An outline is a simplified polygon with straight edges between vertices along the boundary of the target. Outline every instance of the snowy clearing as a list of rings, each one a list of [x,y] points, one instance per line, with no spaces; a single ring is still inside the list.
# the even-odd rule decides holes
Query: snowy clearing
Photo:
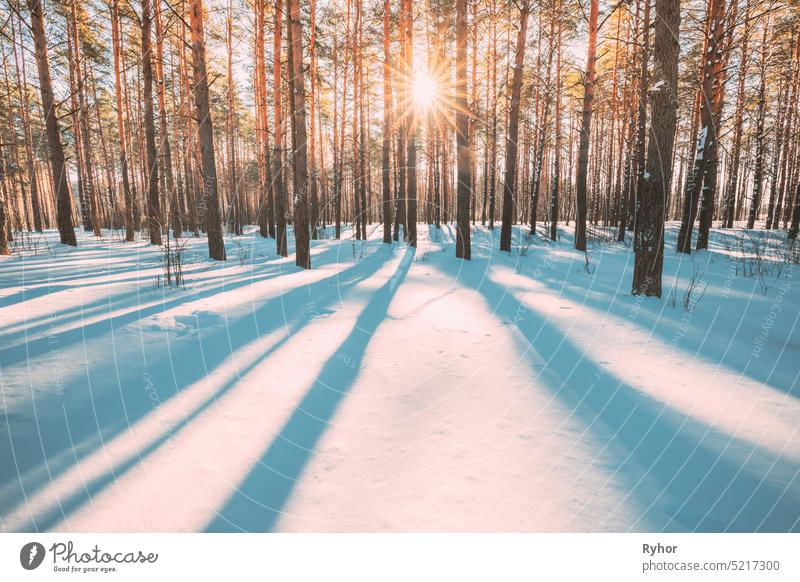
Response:
[[[117,234],[98,241],[82,233],[78,249],[61,246],[51,231],[25,257],[0,258],[0,382],[0,531],[800,531],[800,332],[800,269],[790,262],[753,274],[754,261],[737,255],[744,230],[712,231],[711,250],[690,256],[673,253],[677,225],[669,224],[662,300],[631,296],[632,252],[621,243],[594,241],[588,259],[571,248],[571,229],[562,227],[558,244],[516,232],[514,253],[498,253],[499,231],[475,228],[471,263],[454,258],[454,229],[419,226],[419,248],[381,244],[381,227],[371,227],[369,242],[314,240],[311,272],[298,270],[291,259],[275,259],[274,241],[251,234],[226,238],[228,261],[207,262],[205,239],[192,239],[186,254],[186,288],[159,287],[160,251],[144,242],[121,244]]]

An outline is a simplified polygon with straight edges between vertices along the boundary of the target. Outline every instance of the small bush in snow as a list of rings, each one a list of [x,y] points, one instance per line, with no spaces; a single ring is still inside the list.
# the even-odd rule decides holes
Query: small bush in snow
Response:
[[[188,240],[185,239],[180,241],[171,240],[170,237],[166,237],[164,246],[162,244],[162,252],[161,261],[163,273],[157,276],[156,285],[185,287],[185,280],[183,268],[184,260],[184,253]]]
[[[760,291],[765,295],[768,291],[783,275],[784,269],[787,264],[799,264],[798,250],[793,240],[789,245],[782,241],[778,241],[771,237],[770,231],[746,231],[736,235],[734,244],[726,243],[726,248],[735,264],[736,274],[756,279]]]
[[[9,240],[9,247],[12,255],[23,256],[37,256],[43,253],[53,256],[53,251],[48,242],[40,233],[34,233],[23,231],[16,234],[13,240]]]
[[[238,241],[234,242],[236,249],[236,254],[239,259],[240,265],[243,266],[246,264],[249,257],[249,250]]]
[[[705,272],[705,268],[701,269],[694,259],[694,255],[692,255],[692,266],[693,264],[692,274],[684,294],[683,303],[684,312],[692,312],[699,301],[703,298],[707,284],[703,279]]]

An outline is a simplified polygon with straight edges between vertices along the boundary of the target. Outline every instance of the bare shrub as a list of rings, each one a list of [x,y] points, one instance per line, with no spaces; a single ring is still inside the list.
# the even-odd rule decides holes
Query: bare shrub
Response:
[[[165,242],[162,246],[161,264],[163,272],[157,276],[156,286],[168,286],[185,287],[184,266],[184,257],[186,246],[189,241],[185,239],[180,241],[171,240],[170,237],[166,237]]]
[[[734,244],[724,243],[735,264],[735,272],[749,278],[755,278],[761,294],[766,295],[770,288],[782,278],[785,267],[789,264],[798,264],[800,260],[798,249],[794,242],[787,244],[770,236],[770,231],[745,231],[736,235]]]
[[[246,264],[249,258],[249,249],[243,245],[238,241],[233,241],[236,249],[236,254],[239,260],[240,265],[243,266]]]
[[[685,312],[692,311],[704,296],[707,284],[704,280],[706,269],[699,266],[692,255],[692,262],[693,265],[691,278],[689,280],[683,298],[683,307]]]
[[[17,232],[13,240],[8,240],[8,245],[12,255],[21,256],[37,256],[41,254],[46,254],[53,257],[53,250],[45,237],[40,233],[32,233],[27,231]]]
[[[587,273],[591,275],[594,271],[594,265],[592,264],[588,250],[584,250],[584,268]]]

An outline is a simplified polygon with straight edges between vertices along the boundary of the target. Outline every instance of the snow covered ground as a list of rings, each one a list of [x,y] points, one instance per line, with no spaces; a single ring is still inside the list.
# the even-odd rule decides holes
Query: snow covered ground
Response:
[[[669,225],[663,300],[630,295],[633,254],[622,243],[594,241],[587,258],[572,249],[570,228],[562,226],[558,244],[516,233],[511,255],[497,252],[499,231],[474,230],[472,262],[454,258],[454,230],[420,226],[419,248],[381,244],[381,227],[372,226],[368,242],[324,240],[313,242],[313,271],[302,272],[288,259],[275,259],[274,242],[251,234],[226,239],[229,261],[218,265],[205,260],[206,240],[192,239],[185,258],[186,288],[159,286],[160,252],[144,242],[121,244],[118,234],[99,241],[82,234],[77,250],[61,246],[52,232],[27,244],[26,254],[0,260],[0,531],[800,531],[800,266],[740,257],[736,242],[750,239],[743,231],[714,231],[711,250],[690,257],[673,253],[676,225]]]

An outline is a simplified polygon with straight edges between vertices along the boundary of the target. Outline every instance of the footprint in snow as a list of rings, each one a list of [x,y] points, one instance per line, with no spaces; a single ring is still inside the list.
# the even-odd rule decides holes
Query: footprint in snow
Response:
[[[149,317],[144,325],[144,329],[150,331],[172,332],[179,336],[185,336],[212,327],[224,319],[216,314],[208,312],[192,312],[194,313],[183,315],[171,315],[159,314]]]

